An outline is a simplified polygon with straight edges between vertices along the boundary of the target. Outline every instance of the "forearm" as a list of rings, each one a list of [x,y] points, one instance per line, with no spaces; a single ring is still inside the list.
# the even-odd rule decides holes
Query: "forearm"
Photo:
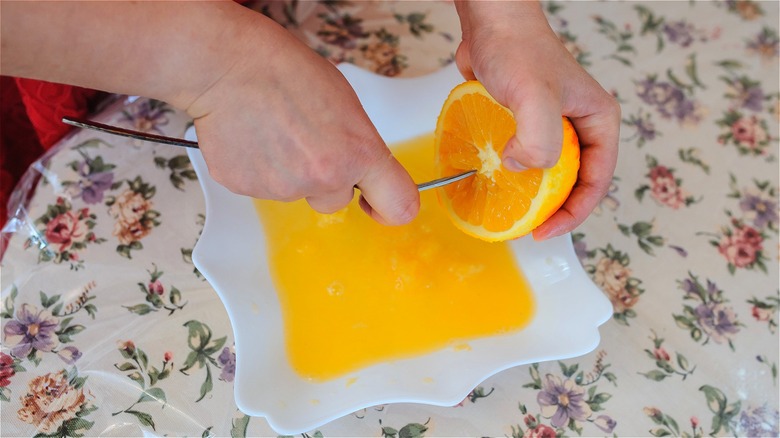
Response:
[[[70,84],[124,94],[134,94],[163,100],[184,109],[229,69],[239,56],[236,52],[246,45],[246,28],[256,27],[252,21],[261,16],[231,2],[170,2],[166,1],[130,2],[40,2],[2,1],[2,26],[0,67],[3,74]]]
[[[464,40],[473,31],[478,29],[483,30],[489,29],[499,31],[503,31],[506,26],[506,30],[515,32],[525,28],[535,30],[536,26],[548,27],[546,17],[542,10],[540,2],[535,0],[517,0],[507,1],[485,0],[455,0],[455,6],[460,19],[462,30],[464,34]]]

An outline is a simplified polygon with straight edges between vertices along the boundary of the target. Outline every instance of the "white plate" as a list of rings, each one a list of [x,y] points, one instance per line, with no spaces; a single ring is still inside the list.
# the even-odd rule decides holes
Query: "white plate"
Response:
[[[567,358],[584,354],[594,349],[599,341],[598,327],[611,317],[612,307],[601,291],[592,283],[577,259],[569,235],[543,242],[525,238],[511,244],[518,262],[535,292],[537,311],[530,326],[514,334],[469,341],[470,350],[446,349],[420,357],[380,364],[352,373],[346,378],[317,383],[299,377],[288,364],[285,353],[280,308],[268,269],[263,230],[251,199],[233,194],[212,180],[199,151],[191,150],[190,156],[204,191],[206,203],[206,225],[193,253],[194,263],[218,293],[226,308],[233,327],[237,357],[235,381],[235,399],[240,410],[249,415],[266,417],[271,427],[281,434],[295,434],[314,429],[336,418],[373,405],[397,402],[411,402],[447,406],[455,405],[486,378],[507,368],[528,363]],[[386,142],[393,143],[434,131],[437,116],[448,93],[462,79],[454,65],[428,76],[409,79],[390,79],[344,64],[339,67],[356,91],[369,116]],[[194,139],[194,130],[189,130],[186,137]]]

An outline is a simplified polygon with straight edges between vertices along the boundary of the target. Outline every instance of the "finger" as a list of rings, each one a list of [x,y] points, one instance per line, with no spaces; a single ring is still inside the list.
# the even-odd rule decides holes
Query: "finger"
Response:
[[[352,200],[354,196],[354,189],[350,187],[349,189],[328,193],[323,195],[311,196],[306,197],[306,200],[313,209],[321,213],[328,214],[334,213],[346,207]]]
[[[522,93],[517,92],[509,101],[509,108],[513,113],[517,124],[516,133],[507,143],[504,149],[502,158],[504,166],[509,170],[518,171],[528,168],[550,168],[556,164],[560,155],[563,136],[563,131],[561,118],[562,110],[560,96],[547,85],[527,86]]]
[[[608,192],[617,161],[620,123],[620,109],[614,99],[603,99],[598,113],[585,117],[571,119],[580,140],[581,154],[581,166],[576,183],[570,195],[562,207],[533,233],[535,240],[542,240],[564,234],[573,230],[583,222]]]
[[[357,184],[362,193],[360,203],[361,208],[371,217],[382,224],[391,225],[401,225],[410,222],[418,214],[420,202],[418,190],[410,175],[388,151],[387,156],[374,164]]]
[[[455,59],[456,66],[458,67],[459,71],[465,80],[475,80],[476,78],[472,68],[468,48],[466,47],[464,42],[461,42],[456,52]]]
[[[552,215],[549,219],[533,231],[533,236],[535,240],[540,241],[562,235],[573,230],[584,221],[603,197],[606,191],[594,186],[583,184],[578,182],[565,202],[557,212]]]

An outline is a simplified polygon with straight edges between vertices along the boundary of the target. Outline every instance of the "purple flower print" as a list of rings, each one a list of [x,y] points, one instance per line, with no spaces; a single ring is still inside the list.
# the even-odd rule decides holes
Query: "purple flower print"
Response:
[[[763,91],[758,84],[747,81],[736,81],[732,84],[733,90],[733,97],[739,107],[758,112],[758,111],[762,111],[765,95]]]
[[[167,114],[173,110],[163,102],[155,100],[142,100],[140,104],[132,107],[125,111],[123,119],[132,124],[135,129],[144,132],[155,132],[163,134],[159,127],[166,125],[169,121]]]
[[[767,60],[771,60],[777,57],[780,53],[780,38],[776,32],[770,28],[764,28],[752,41],[747,42],[747,49],[752,52],[757,54]]]
[[[703,303],[695,308],[694,313],[703,332],[707,334],[712,339],[719,344],[729,340],[735,334],[740,330],[736,319],[736,315],[731,307],[727,307],[722,303]]]
[[[670,42],[678,44],[682,47],[688,47],[694,40],[695,29],[691,24],[681,20],[670,23],[666,23],[663,27],[663,31]]]
[[[669,82],[659,82],[656,78],[651,76],[637,83],[637,95],[647,104],[655,107],[658,112],[665,118],[673,118],[680,122],[696,122],[699,118],[695,102],[687,98],[683,90]]]
[[[90,160],[85,160],[79,167],[78,171],[80,178],[78,182],[79,195],[86,204],[95,204],[103,202],[104,192],[109,189],[113,183],[114,176],[112,172],[104,171],[92,172],[90,164]]]
[[[647,118],[637,118],[633,124],[637,131],[637,135],[644,141],[651,141],[656,138],[657,132],[653,123]]]
[[[574,240],[573,244],[574,250],[576,255],[581,262],[587,261],[588,255],[588,251],[586,242],[582,239]]]
[[[537,401],[540,405],[542,417],[551,418],[551,426],[559,428],[565,427],[571,418],[576,421],[584,421],[591,416],[592,411],[585,399],[585,390],[579,386],[571,379],[567,379],[563,382],[560,377],[547,374],[545,380],[542,385],[542,389],[537,396]]]
[[[12,347],[11,354],[18,358],[26,358],[33,350],[48,352],[56,348],[60,342],[54,332],[60,322],[46,309],[40,311],[33,305],[25,303],[16,313],[16,317],[4,326],[4,341],[6,345]]]
[[[714,300],[719,300],[720,291],[715,283],[708,279],[707,284],[706,291],[703,290],[697,280],[689,278],[681,281],[681,289],[690,295],[699,297],[702,301],[707,302]]]
[[[767,199],[755,194],[746,193],[740,201],[740,208],[748,216],[752,217],[752,221],[755,226],[760,229],[769,224],[776,224],[778,221],[778,205],[771,199]]]
[[[752,407],[742,411],[737,424],[737,428],[739,435],[753,437],[777,436],[780,429],[780,414],[777,410],[773,411],[765,406]]]
[[[606,415],[599,415],[593,422],[597,427],[607,434],[612,433],[617,423],[614,419]]]
[[[236,357],[234,349],[229,347],[224,347],[221,353],[218,357],[218,361],[222,368],[220,379],[227,382],[231,382],[234,380],[236,364]]]
[[[77,348],[72,346],[69,346],[64,348],[57,351],[57,354],[61,360],[62,360],[67,364],[71,365],[75,363],[82,355],[82,354]]]

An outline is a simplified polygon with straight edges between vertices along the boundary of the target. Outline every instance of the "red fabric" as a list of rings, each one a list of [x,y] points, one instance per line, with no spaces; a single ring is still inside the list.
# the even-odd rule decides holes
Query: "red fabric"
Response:
[[[18,181],[31,163],[70,131],[70,127],[61,123],[62,117],[82,117],[87,114],[92,104],[104,97],[105,93],[72,86],[41,81],[0,76],[0,223],[4,224],[7,218],[7,204],[9,196]]]

